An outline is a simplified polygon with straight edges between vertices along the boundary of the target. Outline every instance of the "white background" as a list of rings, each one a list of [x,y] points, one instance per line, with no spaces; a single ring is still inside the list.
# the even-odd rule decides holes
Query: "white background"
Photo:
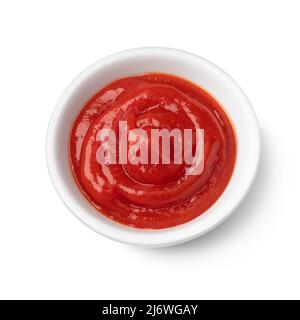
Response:
[[[238,298],[300,298],[300,142],[300,77],[300,12],[299,1],[239,1],[166,1],[112,1],[10,1],[1,1],[0,8],[0,269],[0,298],[90,298],[95,299],[156,298],[185,299]],[[160,46],[173,47],[193,52],[213,61],[227,71],[241,86],[249,97],[256,111],[260,123],[262,139],[262,158],[257,178],[248,196],[232,217],[214,231],[199,239],[180,246],[162,249],[140,249],[113,242],[95,233],[80,223],[64,206],[56,194],[48,176],[45,159],[45,137],[49,119],[56,102],[67,85],[82,69],[99,59],[117,51],[142,46]]]

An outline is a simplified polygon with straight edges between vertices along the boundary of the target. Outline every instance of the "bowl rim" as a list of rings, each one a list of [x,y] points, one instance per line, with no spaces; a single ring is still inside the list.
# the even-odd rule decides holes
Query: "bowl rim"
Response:
[[[261,148],[260,133],[257,119],[253,108],[248,98],[238,84],[222,69],[208,60],[192,53],[178,49],[162,47],[141,47],[127,50],[115,53],[97,61],[83,70],[67,87],[58,101],[54,109],[49,122],[46,139],[46,159],[48,171],[53,185],[57,193],[65,205],[73,214],[77,218],[83,223],[94,231],[111,239],[122,243],[146,247],[162,247],[174,245],[189,241],[193,239],[201,236],[215,228],[228,218],[236,209],[246,196],[252,185],[257,172],[260,158]],[[54,144],[55,126],[59,113],[63,111],[65,105],[72,92],[77,89],[78,85],[84,83],[88,76],[105,65],[117,60],[123,59],[130,56],[140,55],[151,53],[169,55],[179,55],[183,58],[188,60],[196,59],[216,72],[226,81],[230,82],[231,86],[239,93],[239,97],[248,108],[249,116],[253,130],[256,130],[255,155],[251,169],[251,173],[240,194],[234,205],[215,221],[205,228],[197,232],[197,228],[186,228],[192,224],[196,225],[197,218],[183,224],[168,229],[150,230],[137,229],[121,225],[111,220],[109,220],[113,225],[112,229],[108,230],[104,227],[100,228],[84,218],[84,214],[78,212],[69,200],[66,200],[66,196],[65,192],[69,192],[59,180],[57,174],[57,169],[51,154],[55,148]],[[127,232],[118,232],[118,228],[125,228]],[[81,194],[82,201],[87,202]],[[238,157],[239,145],[236,152]],[[168,233],[168,236],[163,235]]]

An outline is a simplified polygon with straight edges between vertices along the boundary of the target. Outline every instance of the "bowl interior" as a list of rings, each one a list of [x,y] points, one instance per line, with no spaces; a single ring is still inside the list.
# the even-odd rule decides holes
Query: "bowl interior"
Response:
[[[183,242],[196,237],[210,230],[225,219],[239,203],[246,193],[254,177],[258,163],[259,155],[259,137],[256,119],[252,108],[246,96],[234,81],[221,69],[206,60],[195,55],[172,49],[150,48],[132,50],[119,53],[99,61],[86,69],[71,83],[62,96],[57,105],[50,122],[47,140],[47,157],[49,171],[57,192],[70,210],[84,223],[96,231],[110,238],[127,243],[148,246],[164,246]],[[156,72],[172,74],[188,79],[208,91],[223,107],[232,121],[236,132],[238,146],[236,164],[233,175],[225,191],[216,203],[207,211],[197,218],[185,224],[168,229],[157,230],[153,231],[135,229],[118,224],[108,219],[91,206],[83,197],[73,179],[69,165],[68,152],[68,141],[71,128],[76,117],[86,102],[103,87],[113,81],[120,78],[148,72]]]

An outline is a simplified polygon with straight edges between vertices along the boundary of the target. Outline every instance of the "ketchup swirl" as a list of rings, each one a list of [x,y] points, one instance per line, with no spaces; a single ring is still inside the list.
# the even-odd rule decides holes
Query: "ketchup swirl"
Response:
[[[205,91],[199,87],[183,79],[169,75],[153,73],[117,80],[102,89],[85,105],[75,121],[70,137],[70,162],[73,173],[80,190],[90,203],[104,215],[120,223],[137,228],[156,229],[172,227],[190,221],[203,213],[217,201],[229,183],[234,167],[236,156],[236,141],[232,124],[218,102]],[[204,169],[199,175],[187,175],[188,163],[177,164],[171,156],[171,164],[154,164],[130,163],[100,164],[97,160],[97,151],[100,143],[97,138],[98,131],[104,128],[113,130],[116,134],[118,146],[119,123],[126,120],[128,131],[135,129],[144,129],[150,141],[152,129],[169,130],[178,129],[182,132],[186,129],[191,129],[193,133],[198,129],[204,129]],[[191,142],[193,152],[195,152],[195,138]],[[132,145],[128,141],[127,152]],[[117,147],[116,159],[120,158]],[[175,146],[171,144],[171,151]],[[148,140],[149,149],[151,144]]]

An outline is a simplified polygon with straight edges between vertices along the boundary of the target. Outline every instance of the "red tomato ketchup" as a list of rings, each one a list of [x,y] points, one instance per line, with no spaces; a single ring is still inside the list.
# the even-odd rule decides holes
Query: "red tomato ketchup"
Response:
[[[76,119],[72,128],[69,146],[71,168],[76,181],[85,198],[102,214],[115,221],[128,226],[146,229],[159,229],[171,227],[185,223],[201,215],[216,202],[227,186],[233,173],[236,157],[236,140],[234,130],[228,117],[215,99],[204,90],[188,81],[171,75],[153,73],[120,79],[109,84],[88,101]],[[188,142],[194,156],[197,149],[195,137],[196,129],[203,129],[203,168],[199,174],[187,174],[191,163],[186,162],[181,150],[182,163],[178,162],[173,154],[176,147],[175,138],[171,137],[169,146],[170,154],[169,163],[164,162],[160,151],[163,146],[162,139],[158,141],[156,162],[152,164],[150,154],[151,132],[154,128],[159,132],[166,128],[170,132],[175,129],[180,133],[187,129],[193,133]],[[141,162],[120,161],[121,151],[129,154],[133,149],[139,154],[134,141],[128,139],[124,145],[120,138],[120,123],[126,123],[127,132],[143,129],[146,134],[143,141],[149,162]],[[116,161],[112,163],[100,163],[97,153],[105,141],[98,138],[101,129],[108,129],[116,133],[115,143],[117,147],[115,151],[107,150]],[[142,142],[140,135],[136,141]]]

